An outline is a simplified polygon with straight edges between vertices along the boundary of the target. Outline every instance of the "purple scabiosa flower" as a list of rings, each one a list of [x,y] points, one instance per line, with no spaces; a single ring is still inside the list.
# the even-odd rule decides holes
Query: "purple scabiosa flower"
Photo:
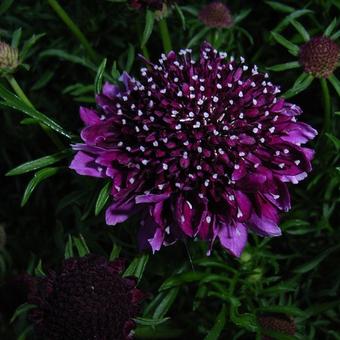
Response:
[[[305,44],[301,46],[300,50],[299,61],[303,68],[305,72],[309,73],[316,77],[323,78],[327,78],[332,74],[336,67],[339,60],[340,54],[340,48],[337,43],[332,40],[328,37],[324,36],[319,36],[313,38]]]
[[[294,320],[292,317],[282,314],[271,314],[269,315],[265,315],[259,316],[258,321],[262,329],[264,334],[269,331],[284,334],[282,335],[294,336],[296,331],[296,325]],[[263,334],[262,339],[265,340],[270,340],[274,338]]]
[[[37,281],[29,295],[29,303],[35,304],[36,308],[29,311],[29,318],[33,322],[35,333],[42,339],[50,340],[71,339],[75,340],[88,339],[98,339],[107,340],[118,339],[123,340],[132,338],[132,330],[136,326],[132,318],[137,316],[139,303],[143,294],[135,288],[136,282],[133,278],[123,278],[120,274],[123,268],[123,263],[120,259],[110,263],[103,257],[88,255],[87,257],[67,259],[59,272],[50,271],[46,277],[36,279]]]
[[[231,27],[233,23],[233,19],[229,9],[226,5],[221,2],[217,1],[206,5],[202,8],[199,14],[199,18],[207,27],[218,28],[226,28]]]
[[[203,43],[198,61],[192,59],[191,50],[181,50],[178,55],[174,51],[162,56],[157,65],[146,61],[146,67],[141,68],[141,77],[139,81],[124,73],[122,77],[124,88],[105,83],[102,94],[97,96],[98,109],[80,108],[80,115],[86,126],[80,133],[84,143],[72,146],[78,151],[70,165],[78,174],[112,179],[112,202],[106,212],[107,225],[115,225],[126,220],[134,213],[140,216],[139,240],[142,247],[151,246],[153,252],[182,238],[191,237],[209,241],[210,247],[216,239],[233,255],[239,256],[246,243],[249,229],[263,236],[277,236],[281,234],[278,224],[280,211],[289,211],[290,201],[287,182],[297,183],[304,178],[311,169],[312,150],[301,146],[316,135],[316,131],[308,125],[296,120],[302,111],[299,107],[278,97],[280,89],[269,81],[268,74],[261,74],[255,65],[251,70],[244,62],[244,58],[227,60],[225,51],[219,53],[207,43]]]

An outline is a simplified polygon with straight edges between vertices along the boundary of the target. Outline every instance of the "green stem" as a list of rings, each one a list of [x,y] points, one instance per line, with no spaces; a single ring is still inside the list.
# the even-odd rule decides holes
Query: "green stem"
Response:
[[[57,0],[48,0],[49,5],[50,5],[60,18],[67,26],[69,29],[76,37],[84,47],[86,50],[91,59],[95,61],[97,60],[97,56],[96,52],[95,52],[85,36],[74,22],[59,4]]]
[[[166,18],[162,18],[159,22],[159,26],[161,38],[162,39],[163,47],[165,52],[168,52],[172,50],[172,45],[170,36],[167,23]]]
[[[330,132],[332,124],[332,118],[331,101],[327,80],[321,77],[320,81],[322,90],[323,99],[324,113],[324,133],[329,132]]]
[[[16,80],[13,76],[8,76],[6,78],[14,91],[21,100],[31,107],[34,108],[33,104],[31,102],[25,94]],[[59,138],[53,133],[49,127],[43,124],[39,123],[39,124],[58,149],[63,150],[65,149],[65,147]]]

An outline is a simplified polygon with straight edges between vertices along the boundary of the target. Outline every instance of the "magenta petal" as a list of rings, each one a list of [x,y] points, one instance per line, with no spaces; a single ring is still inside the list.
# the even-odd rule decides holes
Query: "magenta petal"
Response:
[[[88,126],[96,124],[100,122],[100,118],[98,116],[97,112],[94,110],[89,109],[84,107],[80,107],[80,116],[83,122]]]
[[[112,204],[107,208],[106,213],[106,223],[109,225],[115,225],[119,223],[121,223],[127,220],[132,213],[134,209],[135,205],[133,201],[129,201],[131,202],[116,202]]]
[[[282,234],[281,230],[278,226],[277,223],[267,218],[263,217],[261,218],[254,213],[253,213],[248,223],[251,228],[258,234],[262,236],[279,236]]]
[[[103,86],[103,94],[108,97],[112,99],[114,99],[120,91],[118,86],[111,84],[107,82],[105,82],[105,84]]]
[[[218,233],[219,238],[222,246],[230,252],[230,253],[238,258],[241,254],[247,242],[247,230],[244,224],[239,223],[235,226],[226,225],[226,224],[222,225]]]
[[[162,229],[161,228],[157,228],[152,238],[148,239],[148,241],[152,249],[153,254],[157,251],[159,251],[163,243],[164,239],[164,233]]]
[[[80,151],[78,152],[77,152],[72,161],[69,167],[77,172],[78,174],[83,175],[95,177],[104,177],[103,173],[103,169],[97,164],[95,162],[96,159],[92,156],[84,152]]]
[[[157,203],[166,200],[168,197],[169,199],[170,194],[166,193],[167,194],[152,194],[140,195],[136,196],[135,201],[137,204],[146,203]]]

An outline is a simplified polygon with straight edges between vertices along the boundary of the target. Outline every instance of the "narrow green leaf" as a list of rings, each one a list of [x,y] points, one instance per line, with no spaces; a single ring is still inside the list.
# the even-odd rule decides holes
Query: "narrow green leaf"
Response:
[[[160,324],[164,323],[170,319],[171,318],[153,319],[140,317],[132,319],[137,323],[137,324],[145,326],[151,326],[153,327]]]
[[[333,73],[332,75],[328,77],[328,79],[334,88],[338,95],[339,97],[340,95],[340,82]]]
[[[182,10],[175,1],[175,8],[180,18],[182,25],[182,29],[185,30],[186,30],[186,22],[185,17]]]
[[[276,65],[269,67],[267,67],[267,70],[272,71],[280,72],[281,71],[285,71],[289,69],[292,69],[300,67],[300,65],[298,61],[292,61],[294,62],[290,62]]]
[[[174,303],[179,291],[179,287],[176,287],[169,290],[164,297],[159,303],[156,308],[153,314],[153,318],[156,319],[160,319],[164,317],[167,313],[173,304]]]
[[[238,24],[239,23],[247,17],[251,12],[252,11],[251,8],[247,8],[249,9],[244,9],[239,12],[239,13],[235,15],[234,20],[234,24]]]
[[[94,84],[95,88],[95,92],[96,94],[100,93],[102,89],[103,79],[103,74],[104,74],[107,61],[107,60],[105,57],[98,68],[96,75]]]
[[[22,28],[17,28],[19,29],[15,30],[12,36],[11,46],[15,48],[18,48],[22,34]]]
[[[145,26],[144,31],[142,37],[141,44],[141,48],[143,48],[145,46],[148,41],[153,29],[155,17],[154,11],[148,10],[146,11]]]
[[[35,276],[44,277],[46,275],[42,267],[42,263],[41,258],[38,263],[38,264],[34,270],[34,272]]]
[[[0,5],[0,15],[2,15],[9,9],[12,4],[13,4],[14,0],[3,0]]]
[[[294,271],[296,273],[303,274],[312,270],[315,268],[326,258],[333,252],[340,248],[340,245],[337,245],[326,250],[312,260],[301,265],[297,267]]]
[[[128,49],[127,60],[125,67],[125,71],[129,73],[130,72],[135,59],[135,47],[131,44],[129,42],[128,46],[129,45]]]
[[[73,243],[77,249],[78,253],[80,257],[83,257],[90,253],[90,251],[83,236],[80,233],[79,237],[73,237]]]
[[[7,90],[4,86],[0,84],[0,97],[3,98],[5,102],[2,102],[2,104],[22,112],[44,124],[57,132],[62,134],[68,138],[71,138],[71,135],[65,131],[62,127],[51,119],[35,109],[28,105],[15,95],[11,92]]]
[[[35,160],[24,163],[18,166],[6,173],[6,176],[13,176],[22,174],[39,169],[40,169],[53,164],[72,154],[71,150],[67,149],[62,151],[61,152],[46,156],[43,157]]]
[[[25,340],[29,339],[26,337],[31,333],[32,333],[34,329],[33,325],[29,325],[29,326],[25,328],[23,332],[21,332],[21,333],[17,339],[18,340]]]
[[[71,235],[69,233],[68,238],[68,240],[66,244],[65,249],[64,258],[66,259],[74,257],[73,246],[73,240]]]
[[[20,51],[20,61],[23,62],[26,58],[27,57],[30,50],[36,43],[39,40],[44,36],[45,36],[45,33],[41,33],[43,34],[32,35],[32,36],[30,39],[26,40],[23,46]]]
[[[25,191],[21,202],[21,206],[24,206],[28,201],[32,193],[39,184],[44,180],[56,174],[59,170],[59,168],[53,167],[49,167],[43,169],[36,172],[31,180],[28,184]]]
[[[333,31],[335,28],[337,24],[337,18],[334,18],[330,24],[329,25],[324,32],[324,36],[330,36],[333,32]]]
[[[340,36],[340,30],[337,31],[333,34],[332,35],[330,38],[333,40],[337,40]]]
[[[128,276],[133,276],[137,278],[139,282],[141,279],[146,266],[149,259],[149,254],[141,254],[134,258],[134,259],[129,266],[125,271],[123,276],[125,277]]]
[[[213,328],[212,328],[204,339],[205,340],[218,340],[220,337],[220,335],[223,330],[225,326],[226,320],[226,307],[227,306],[223,305],[221,310],[218,315],[215,321]]]
[[[302,317],[305,316],[305,312],[299,308],[293,305],[285,305],[281,306],[277,305],[278,306],[272,305],[270,306],[265,306],[257,308],[257,312],[262,313],[280,313],[298,317]]]
[[[274,9],[280,12],[287,13],[293,13],[295,10],[295,8],[284,4],[282,4],[276,1],[266,1],[267,4]]]
[[[285,38],[280,34],[272,31],[271,33],[274,38],[278,43],[287,48],[288,52],[295,56],[297,56],[299,52],[299,47]]]
[[[114,243],[112,249],[112,250],[109,257],[109,261],[112,261],[119,257],[120,252],[121,250],[121,246],[118,245]]]
[[[188,48],[189,48],[193,46],[202,38],[207,35],[207,34],[210,29],[209,27],[206,27],[202,29],[202,30],[192,37],[192,39],[188,42],[187,47]]]
[[[111,186],[110,182],[109,182],[104,185],[104,187],[100,190],[95,206],[95,215],[98,216],[99,214],[105,206],[110,196],[110,190]]]
[[[21,315],[32,309],[36,307],[36,306],[32,304],[25,303],[21,305],[16,309],[16,310],[13,315],[10,321],[10,323],[11,323]]]
[[[314,11],[307,9],[302,9],[300,10],[295,10],[290,14],[287,16],[277,25],[273,31],[277,33],[281,32],[284,28],[288,26],[292,19],[296,19],[306,14],[314,13],[312,12]]]
[[[310,36],[308,32],[303,26],[302,24],[297,21],[292,19],[291,22],[294,27],[304,40],[306,42],[310,40]]]
[[[285,98],[289,98],[294,96],[308,88],[314,79],[315,78],[311,75],[308,75],[304,76],[302,81],[296,84],[283,95]]]
[[[326,136],[332,141],[338,151],[340,148],[340,139],[339,139],[335,136],[329,133],[326,133]]]

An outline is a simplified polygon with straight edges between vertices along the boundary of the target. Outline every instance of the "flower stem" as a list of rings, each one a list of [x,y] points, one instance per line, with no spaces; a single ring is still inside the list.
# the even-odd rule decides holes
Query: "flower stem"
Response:
[[[57,0],[48,0],[48,3],[57,14],[60,18],[67,26],[72,33],[73,33],[83,46],[92,60],[96,61],[98,59],[96,53],[93,49],[91,45],[85,36],[74,22],[60,5]]]
[[[328,85],[326,79],[321,78],[320,80],[322,91],[323,98],[324,114],[324,133],[329,132],[330,132],[332,125],[332,119],[331,100]]]
[[[8,76],[6,78],[14,91],[20,99],[32,108],[34,108],[33,104],[31,102],[25,94],[16,80],[13,76]],[[51,131],[49,127],[43,124],[39,123],[39,124],[58,149],[62,150],[66,148],[65,147],[59,138]]]
[[[167,23],[166,18],[162,18],[159,22],[159,27],[162,41],[164,50],[166,52],[168,52],[172,50],[172,45],[170,36]]]

